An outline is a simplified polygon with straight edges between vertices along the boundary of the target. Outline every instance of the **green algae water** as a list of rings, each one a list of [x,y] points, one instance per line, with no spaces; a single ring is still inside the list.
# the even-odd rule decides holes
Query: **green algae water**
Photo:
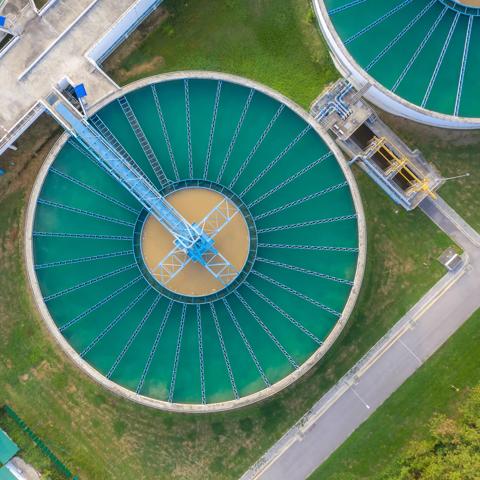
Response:
[[[170,181],[207,180],[228,188],[242,200],[255,224],[257,241],[252,268],[236,289],[216,300],[188,303],[167,297],[143,268],[133,234],[146,217],[141,205],[72,138],[59,151],[48,172],[37,201],[33,237],[35,269],[45,304],[60,332],[79,355],[106,378],[139,395],[172,403],[205,404],[234,400],[265,389],[294,372],[320,347],[340,318],[353,286],[359,252],[357,216],[349,185],[334,155],[310,124],[284,104],[250,87],[227,81],[191,78],[165,81],[133,90],[126,96],[159,163]],[[160,182],[118,100],[110,102],[91,119],[94,124],[103,123],[147,177],[161,190]]]
[[[456,116],[475,118],[480,117],[480,96],[478,92],[480,72],[480,8],[468,7],[451,0],[325,0],[325,4],[334,27],[348,51],[359,65],[383,86],[416,105],[435,112]]]

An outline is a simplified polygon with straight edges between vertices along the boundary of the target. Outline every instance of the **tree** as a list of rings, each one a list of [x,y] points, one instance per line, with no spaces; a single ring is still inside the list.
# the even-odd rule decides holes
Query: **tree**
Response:
[[[425,440],[412,442],[402,456],[388,472],[380,477],[383,480],[478,480],[480,476],[480,385],[471,391],[465,403],[460,410],[459,419],[454,419],[441,415],[434,417],[430,427],[430,437]]]

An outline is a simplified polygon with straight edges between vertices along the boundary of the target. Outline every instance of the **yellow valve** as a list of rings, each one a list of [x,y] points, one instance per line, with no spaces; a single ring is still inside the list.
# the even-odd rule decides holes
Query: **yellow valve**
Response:
[[[387,146],[387,142],[395,148],[394,144],[385,137],[374,137],[370,147],[371,151],[379,154],[390,165],[385,172],[385,175],[389,175],[394,172],[399,174],[411,185],[407,192],[416,191],[414,192],[422,191],[426,192],[431,198],[435,199],[437,198],[435,194],[431,189],[428,180],[419,178],[414,172],[411,167],[411,162],[406,156],[398,156],[392,149]]]

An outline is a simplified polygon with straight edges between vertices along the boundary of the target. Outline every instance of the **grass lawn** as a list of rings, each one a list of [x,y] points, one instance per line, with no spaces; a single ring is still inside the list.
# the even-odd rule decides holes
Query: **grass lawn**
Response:
[[[92,382],[69,363],[47,333],[32,305],[23,267],[23,214],[32,182],[51,144],[45,139],[56,133],[50,122],[41,121],[19,143],[19,150],[3,156],[0,161],[10,172],[0,182],[0,386],[0,404],[5,400],[81,479],[204,479],[236,478],[322,395],[444,272],[435,259],[451,242],[419,212],[407,213],[398,208],[362,173],[356,172],[365,205],[368,225],[368,263],[363,289],[356,309],[341,338],[317,367],[306,377],[269,401],[228,414],[202,415],[169,414],[144,408],[113,396]],[[126,82],[145,75],[184,68],[216,69],[244,75],[274,87],[306,106],[319,94],[325,83],[337,77],[312,20],[308,0],[198,0],[189,2],[167,1],[148,26],[148,36],[136,35],[108,65],[118,81]]]
[[[47,4],[49,0],[34,0],[34,2],[37,8],[40,9],[46,5]]]
[[[0,426],[18,446],[21,450],[18,454],[24,461],[31,465],[35,465],[37,471],[41,471],[47,480],[65,480],[65,475],[56,468],[51,460],[17,424],[14,420],[7,415],[4,411],[0,411]]]
[[[107,72],[121,85],[149,75],[182,70],[210,70],[242,75],[266,84],[280,91],[306,108],[328,83],[338,78],[323,40],[316,29],[316,18],[308,0],[165,0],[154,17],[146,22],[145,28],[133,35],[104,66]]]
[[[375,479],[380,478],[402,452],[411,440],[420,440],[430,437],[429,423],[435,414],[444,414],[453,419],[459,414],[459,408],[471,388],[477,385],[480,377],[480,357],[477,352],[480,341],[480,310],[470,318],[467,322],[433,357],[377,410],[310,478],[314,480],[346,480]]]

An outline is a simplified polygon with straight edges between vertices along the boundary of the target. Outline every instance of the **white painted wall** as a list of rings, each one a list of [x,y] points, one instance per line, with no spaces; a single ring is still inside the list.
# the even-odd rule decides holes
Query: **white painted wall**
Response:
[[[140,22],[150,14],[163,0],[136,0],[132,5],[102,38],[95,43],[94,45],[86,54],[87,59],[98,64],[107,56],[122,42],[127,38]]]

